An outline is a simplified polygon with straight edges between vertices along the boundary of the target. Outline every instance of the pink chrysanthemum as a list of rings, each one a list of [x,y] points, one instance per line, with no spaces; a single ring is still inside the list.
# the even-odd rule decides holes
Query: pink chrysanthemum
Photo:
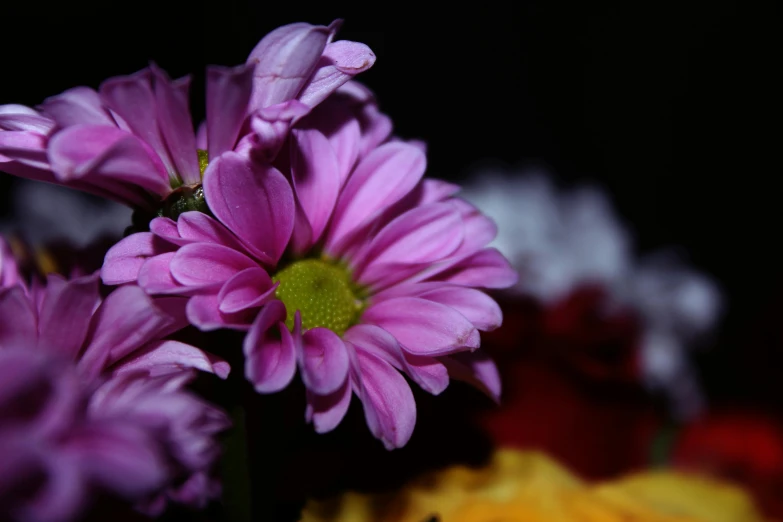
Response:
[[[470,380],[497,398],[500,388],[495,365],[479,352],[479,330],[491,330],[501,323],[501,310],[480,288],[498,288],[513,285],[517,276],[497,250],[484,248],[497,232],[493,223],[465,201],[452,197],[458,187],[441,181],[422,179],[426,161],[421,145],[390,138],[390,120],[379,113],[369,92],[350,82],[292,128],[285,151],[270,165],[227,152],[210,165],[211,175],[203,182],[207,202],[214,217],[187,211],[176,222],[162,217],[151,221],[149,233],[131,234],[108,252],[101,275],[107,285],[136,281],[149,293],[190,295],[187,311],[189,320],[204,330],[225,327],[248,330],[244,343],[247,377],[261,393],[279,391],[290,383],[298,366],[308,393],[307,417],[321,433],[332,429],[343,419],[353,391],[362,400],[369,429],[390,449],[407,443],[415,423],[415,402],[402,372],[430,393],[438,394],[448,386],[449,376]]]
[[[0,288],[0,465],[0,520],[70,520],[77,516],[95,494],[105,493],[135,502],[148,511],[160,511],[168,498],[200,507],[220,491],[208,473],[220,450],[214,435],[229,425],[225,414],[184,389],[194,368],[227,376],[228,364],[186,344],[164,338],[186,324],[183,298],[151,298],[137,286],[124,286],[101,299],[97,274],[68,281],[52,275],[45,286],[26,287],[18,281]]]
[[[331,42],[341,23],[339,19],[327,27],[300,23],[280,27],[261,40],[251,53],[246,64],[235,68],[209,67],[206,76],[206,122],[197,135],[194,131],[188,106],[189,77],[173,81],[155,65],[130,76],[108,79],[97,91],[86,87],[78,87],[48,99],[36,110],[20,105],[0,105],[0,170],[23,177],[63,184],[110,198],[149,212],[175,216],[183,210],[201,209],[203,202],[200,186],[208,158],[213,161],[226,151],[275,150],[279,145],[278,136],[287,126],[319,103],[338,87],[373,64],[375,57],[366,45],[345,41]]]

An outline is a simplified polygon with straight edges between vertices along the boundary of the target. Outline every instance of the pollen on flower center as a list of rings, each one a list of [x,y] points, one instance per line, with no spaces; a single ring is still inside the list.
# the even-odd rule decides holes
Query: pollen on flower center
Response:
[[[286,267],[273,276],[272,280],[280,283],[275,292],[276,297],[284,303],[288,312],[286,323],[289,329],[293,329],[295,311],[300,310],[303,329],[326,327],[341,336],[354,322],[362,309],[362,301],[354,294],[349,273],[342,267],[317,259],[306,259],[297,261]]]

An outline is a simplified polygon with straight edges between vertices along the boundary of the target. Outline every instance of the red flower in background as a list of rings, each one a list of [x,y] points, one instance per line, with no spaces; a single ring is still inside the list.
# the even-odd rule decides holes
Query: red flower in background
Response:
[[[487,336],[484,347],[497,359],[504,385],[500,407],[483,412],[481,422],[497,445],[544,451],[582,475],[591,478],[605,478],[647,465],[651,438],[664,417],[640,383],[638,355],[639,325],[629,310],[610,307],[605,292],[597,286],[583,286],[563,299],[545,308],[533,301],[514,297],[502,302],[505,316],[504,325]]]
[[[764,413],[737,409],[711,413],[686,426],[679,436],[672,453],[672,464],[678,468],[706,472],[717,477],[734,481],[753,492],[766,513],[783,519],[783,425],[779,419]]]

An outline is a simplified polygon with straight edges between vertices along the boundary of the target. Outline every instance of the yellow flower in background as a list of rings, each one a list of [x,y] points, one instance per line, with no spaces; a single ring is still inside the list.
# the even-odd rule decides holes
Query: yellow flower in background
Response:
[[[639,522],[760,522],[764,520],[756,510],[750,498],[739,488],[709,479],[662,471],[637,474],[615,482],[590,484],[579,479],[541,453],[499,450],[487,467],[476,469],[457,466],[423,476],[397,492],[367,495],[351,492],[330,500],[307,502],[301,522]]]

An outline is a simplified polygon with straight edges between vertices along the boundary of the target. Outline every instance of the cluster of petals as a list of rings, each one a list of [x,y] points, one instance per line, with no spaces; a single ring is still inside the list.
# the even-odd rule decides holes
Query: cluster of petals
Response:
[[[101,273],[105,284],[136,282],[150,294],[188,295],[187,318],[200,329],[231,328],[245,330],[246,375],[260,393],[274,392],[287,386],[298,369],[308,392],[307,417],[321,433],[332,429],[342,420],[354,393],[361,399],[370,430],[389,448],[403,446],[411,435],[417,414],[412,393],[403,373],[430,393],[441,393],[453,377],[471,381],[495,398],[501,389],[495,366],[479,349],[479,331],[495,329],[502,321],[499,307],[481,288],[504,288],[516,282],[516,274],[497,250],[485,247],[497,233],[494,223],[455,195],[458,187],[438,180],[423,179],[426,163],[422,145],[393,138],[389,119],[380,113],[370,92],[350,81],[293,125],[278,154],[267,161],[230,152],[211,162],[203,187],[212,216],[186,211],[175,221],[164,217],[152,220],[149,232],[131,235],[109,250]],[[299,310],[290,310],[275,297],[277,285],[271,277],[293,259],[337,259],[366,294],[362,315],[343,333],[320,327],[303,328]]]
[[[215,435],[229,426],[226,414],[185,389],[196,368],[226,377],[229,365],[193,346],[165,338],[186,325],[182,298],[151,298],[135,285],[119,288],[102,298],[97,274],[67,281],[59,276],[50,276],[45,284],[24,285],[20,278],[0,288],[0,470],[0,517],[4,520],[71,520],[80,514],[97,493],[120,498],[151,512],[160,511],[169,500],[199,506],[220,493],[209,472],[220,451]],[[4,273],[12,258],[2,255]]]
[[[77,87],[47,99],[35,109],[19,105],[0,105],[0,170],[27,178],[63,184],[150,211],[177,187],[200,183],[202,176],[197,149],[207,151],[210,161],[233,149],[247,151],[251,141],[258,149],[275,149],[278,133],[298,116],[307,112],[354,75],[370,67],[376,58],[368,48],[359,42],[331,41],[340,24],[339,20],[326,27],[300,23],[280,27],[262,39],[250,54],[246,64],[232,68],[213,66],[208,68],[206,78],[206,122],[194,133],[188,102],[189,76],[173,81],[154,64],[133,75],[106,80],[97,91],[87,87]]]

